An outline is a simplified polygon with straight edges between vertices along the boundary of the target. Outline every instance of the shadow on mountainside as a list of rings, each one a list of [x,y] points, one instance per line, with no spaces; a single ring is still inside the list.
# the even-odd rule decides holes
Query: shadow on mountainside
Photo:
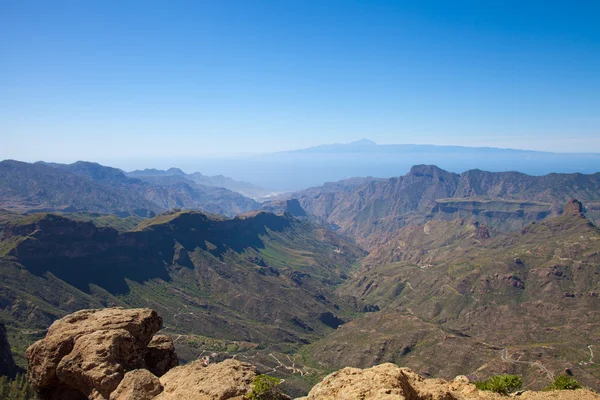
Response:
[[[22,221],[6,226],[2,239],[7,242],[13,239],[16,244],[7,254],[16,257],[21,264],[34,274],[40,276],[49,273],[84,292],[91,293],[90,285],[96,285],[115,295],[129,293],[128,280],[141,283],[155,278],[170,281],[169,266],[178,263],[189,268],[194,268],[185,252],[192,252],[199,248],[220,259],[229,249],[239,253],[248,248],[264,248],[262,237],[270,231],[282,231],[291,225],[293,217],[260,212],[231,219],[211,217],[199,212],[181,212],[159,216],[147,222],[138,230],[120,234],[112,228],[99,228],[88,222],[81,222],[50,214],[29,217]]]

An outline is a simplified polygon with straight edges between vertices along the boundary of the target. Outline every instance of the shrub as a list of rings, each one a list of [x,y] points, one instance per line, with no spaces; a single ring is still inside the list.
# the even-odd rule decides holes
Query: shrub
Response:
[[[546,390],[573,390],[582,388],[582,385],[573,378],[567,375],[563,374],[555,378],[552,384],[543,389]]]
[[[505,375],[499,375],[493,376],[483,381],[475,382],[475,386],[480,390],[492,391],[501,394],[506,395],[515,390],[521,387],[522,381],[519,376],[513,375],[503,374]]]
[[[277,378],[266,375],[258,375],[254,378],[251,391],[249,392],[248,397],[251,400],[277,400],[281,398],[281,392],[278,386],[282,382]]]

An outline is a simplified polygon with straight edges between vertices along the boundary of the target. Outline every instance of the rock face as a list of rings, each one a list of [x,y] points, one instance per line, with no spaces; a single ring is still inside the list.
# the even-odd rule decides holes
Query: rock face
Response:
[[[582,203],[575,199],[570,199],[567,203],[564,208],[563,214],[568,215],[583,215],[583,207]]]
[[[162,392],[163,388],[158,378],[147,370],[141,369],[137,369],[126,373],[116,390],[111,393],[110,400],[148,400],[152,399]]]
[[[229,359],[219,363],[206,366],[200,361],[196,361],[189,364],[172,369],[160,379],[165,390],[155,400],[220,400],[236,398],[241,399],[251,388],[252,382],[257,373],[253,365]]]
[[[303,400],[352,400],[356,399],[367,400],[465,400],[470,399],[477,400],[490,399],[499,400],[507,397],[490,392],[480,391],[464,376],[459,376],[450,382],[440,379],[425,379],[408,368],[401,368],[390,362],[366,369],[346,368],[328,375],[323,381],[317,384]],[[565,390],[549,392],[523,392],[520,398],[531,400],[595,400],[600,399],[600,395],[588,390]]]
[[[440,380],[429,380],[434,382],[427,382],[411,370],[406,368],[401,368],[390,362],[366,369],[346,368],[331,374],[313,388],[305,399],[309,400],[324,399],[351,399],[376,400],[407,399],[414,400],[424,398],[431,400],[452,400],[462,397],[457,393],[452,393],[450,385]],[[470,391],[469,385],[461,385],[460,391],[466,388]]]
[[[14,377],[17,371],[17,369],[12,356],[10,345],[7,338],[6,329],[4,325],[0,321],[0,376],[5,376]]]
[[[241,399],[250,391],[257,367],[231,359],[206,366],[200,361],[179,367],[172,340],[167,335],[154,335],[161,328],[162,319],[155,311],[144,309],[107,308],[94,310],[82,310],[58,320],[51,325],[45,338],[33,344],[26,353],[29,363],[29,380],[39,390],[41,400],[147,400],[151,399],[170,400],[210,400]]]
[[[107,308],[96,310],[82,310],[54,322],[49,329],[46,337],[30,346],[26,353],[29,364],[29,380],[40,392],[42,399],[74,398],[109,399],[110,395],[119,385],[128,371],[144,368],[149,368],[162,374],[176,363],[172,342],[166,337],[162,336],[152,343],[153,335],[161,328],[162,319],[155,311],[144,309]]]

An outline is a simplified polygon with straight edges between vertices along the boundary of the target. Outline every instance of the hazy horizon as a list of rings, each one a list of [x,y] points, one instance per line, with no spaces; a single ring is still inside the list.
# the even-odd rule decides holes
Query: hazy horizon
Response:
[[[451,144],[415,143],[378,143],[368,138],[363,138],[346,142],[320,143],[306,147],[285,149],[272,151],[261,151],[244,153],[221,155],[215,154],[211,155],[199,156],[198,159],[209,160],[233,160],[272,155],[283,153],[290,153],[328,147],[350,145],[364,141],[369,141],[378,146],[428,146],[444,148],[458,147],[462,148],[481,149],[507,150],[523,152],[548,153],[562,155],[596,155],[600,156],[600,152],[586,151],[575,152],[563,151],[550,151],[525,148],[498,147],[492,146],[474,146]],[[68,164],[80,161],[93,162],[122,169],[129,172],[134,170],[178,168],[184,170],[177,163],[182,162],[188,164],[194,162],[195,156],[181,157],[165,157],[149,158],[130,156],[126,158],[117,158],[103,157],[92,159],[88,159],[80,157],[53,158],[45,156],[44,158],[26,157],[27,158],[0,157],[0,161],[5,160],[13,160],[31,163],[39,162],[60,163]],[[203,172],[195,170],[185,170],[186,173]]]
[[[595,173],[600,171],[600,153],[556,153],[485,147],[420,145],[408,144],[377,144],[367,138],[344,144],[327,144],[306,148],[265,154],[233,157],[219,157],[135,158],[116,160],[88,159],[66,160],[61,163],[68,164],[78,161],[96,162],[102,165],[119,168],[127,172],[148,169],[166,170],[170,168],[177,168],[187,173],[199,172],[206,176],[223,175],[239,181],[245,181],[269,190],[280,192],[299,190],[349,178],[362,177],[390,178],[404,175],[415,165],[435,165],[450,172],[459,173],[474,169],[495,172],[516,171],[531,175],[546,175],[552,173]],[[35,161],[61,162],[54,159],[43,159]]]
[[[587,1],[576,7],[554,3],[443,1],[421,2],[283,1],[163,2],[154,0],[113,2],[64,0],[56,2],[10,1],[0,3],[0,33],[5,39],[0,44],[3,60],[0,64],[0,159],[71,161],[79,159],[99,161],[113,160],[220,157],[268,153],[332,143],[346,143],[366,137],[377,142],[493,147],[551,151],[600,153],[600,28],[596,20],[600,3]]]

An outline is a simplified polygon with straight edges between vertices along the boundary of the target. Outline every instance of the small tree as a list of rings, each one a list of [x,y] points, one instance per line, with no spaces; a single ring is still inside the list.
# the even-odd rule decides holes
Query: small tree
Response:
[[[547,391],[552,390],[573,390],[582,388],[582,385],[578,381],[571,377],[563,374],[555,378],[552,384],[545,388],[543,388]]]
[[[278,386],[282,382],[277,378],[266,375],[257,375],[254,379],[252,388],[247,397],[251,400],[277,400],[281,398],[281,392]]]
[[[519,376],[513,375],[503,374],[505,375],[499,375],[493,376],[483,381],[475,382],[475,386],[480,390],[492,391],[504,395],[506,395],[520,388],[522,384],[522,380]]]

